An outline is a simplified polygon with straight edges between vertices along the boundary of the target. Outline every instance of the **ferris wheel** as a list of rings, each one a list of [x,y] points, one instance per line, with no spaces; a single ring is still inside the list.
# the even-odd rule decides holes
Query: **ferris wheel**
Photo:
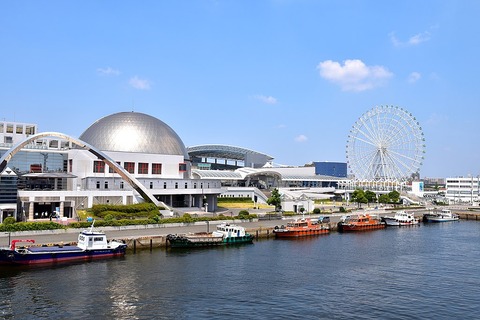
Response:
[[[348,136],[346,151],[347,163],[351,173],[359,180],[402,181],[408,180],[412,174],[418,173],[423,161],[425,152],[425,138],[419,123],[413,115],[403,108],[391,106],[377,106],[363,114],[352,127]]]

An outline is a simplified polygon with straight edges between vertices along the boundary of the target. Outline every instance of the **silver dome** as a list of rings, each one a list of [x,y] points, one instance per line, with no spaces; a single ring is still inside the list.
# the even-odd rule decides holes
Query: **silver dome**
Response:
[[[103,151],[114,151],[155,154],[170,155],[182,155],[188,160],[188,156],[184,144],[175,131],[166,124],[158,119],[143,113],[131,112],[121,112],[104,117],[98,120],[82,133],[79,139]]]

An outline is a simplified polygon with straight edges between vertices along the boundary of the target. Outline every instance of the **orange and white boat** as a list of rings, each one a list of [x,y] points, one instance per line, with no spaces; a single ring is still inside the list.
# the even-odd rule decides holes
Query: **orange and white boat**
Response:
[[[310,236],[318,235],[323,234],[327,234],[330,232],[330,228],[329,224],[325,223],[321,223],[318,219],[302,218],[296,220],[292,222],[287,223],[286,227],[282,225],[281,227],[276,226],[273,231],[277,238],[290,238]]]
[[[338,223],[338,231],[341,232],[369,231],[374,230],[381,229],[385,229],[386,225],[378,216],[374,216],[369,214],[361,214],[359,215],[355,215],[347,217],[346,219]]]

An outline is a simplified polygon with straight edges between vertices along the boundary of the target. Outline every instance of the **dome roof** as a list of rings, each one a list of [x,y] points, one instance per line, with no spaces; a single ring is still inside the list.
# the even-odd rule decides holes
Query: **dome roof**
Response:
[[[188,156],[184,144],[175,131],[163,122],[156,118],[146,114],[135,112],[120,112],[101,118],[94,123],[82,133],[79,139],[97,148],[102,151],[113,151],[171,155],[182,155],[188,160]]]

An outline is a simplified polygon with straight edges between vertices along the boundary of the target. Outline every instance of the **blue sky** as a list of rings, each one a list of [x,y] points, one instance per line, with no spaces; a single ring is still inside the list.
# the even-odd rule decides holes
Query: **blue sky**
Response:
[[[345,149],[349,130],[362,114],[377,105],[393,105],[408,109],[421,124],[426,140],[425,160],[420,172],[422,177],[480,175],[479,120],[480,28],[480,1],[310,1],[296,0],[246,1],[3,1],[0,5],[0,118],[11,121],[38,123],[40,131],[57,131],[77,137],[97,119],[120,111],[135,111],[150,114],[171,126],[188,146],[203,144],[227,144],[250,148],[273,156],[277,164],[300,165],[313,161],[345,161]]]

